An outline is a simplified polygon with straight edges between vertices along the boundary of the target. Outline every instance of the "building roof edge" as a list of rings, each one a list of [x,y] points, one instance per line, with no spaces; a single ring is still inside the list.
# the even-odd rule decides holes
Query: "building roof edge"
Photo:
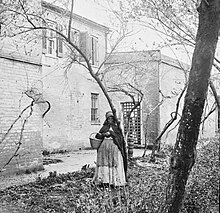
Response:
[[[74,13],[73,15],[73,19],[77,20],[84,23],[85,24],[89,25],[87,26],[92,26],[98,29],[107,33],[110,32],[110,28],[108,28],[108,27],[91,20]],[[60,14],[62,13],[63,14],[66,16],[69,16],[70,15],[70,11],[62,8],[58,6],[42,0],[42,7],[47,8],[45,9],[49,9]]]

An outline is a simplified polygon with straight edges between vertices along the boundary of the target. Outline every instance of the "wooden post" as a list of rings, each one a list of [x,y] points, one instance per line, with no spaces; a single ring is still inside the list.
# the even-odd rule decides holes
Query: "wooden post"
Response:
[[[128,138],[128,159],[132,159],[133,157],[134,143],[134,141],[132,137],[130,135]]]

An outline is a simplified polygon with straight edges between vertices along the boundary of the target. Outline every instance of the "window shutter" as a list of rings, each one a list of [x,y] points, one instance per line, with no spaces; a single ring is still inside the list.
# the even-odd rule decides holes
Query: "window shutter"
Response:
[[[98,39],[94,39],[94,51],[95,49],[94,54],[94,64],[97,65],[98,65],[99,57],[98,44]]]
[[[58,58],[59,57],[63,57],[63,41],[60,35],[58,33],[57,35],[57,51],[56,49],[57,53]],[[58,25],[57,28],[58,31],[62,33],[63,30],[62,25]]]
[[[75,44],[75,32],[71,30],[70,35],[70,41]]]
[[[78,31],[74,29],[72,29],[70,33],[70,41],[78,47],[79,47],[80,43],[79,45],[79,31]],[[80,54],[74,49],[72,49],[72,53],[76,61],[79,61],[79,58]]]
[[[76,45],[78,48],[79,46],[79,38],[80,32],[77,30],[72,28],[70,34],[70,41]]]
[[[80,49],[82,52],[87,58],[89,61],[91,58],[91,52],[92,42],[91,38],[88,33],[89,32],[80,32]],[[85,61],[83,57],[81,55],[80,57],[80,62],[81,62]]]
[[[42,51],[43,53],[47,53],[47,31],[48,30],[44,29],[42,31]]]
[[[98,60],[97,51],[97,39],[94,39],[94,59],[96,65]]]
[[[92,61],[91,59],[92,65],[98,65],[98,56],[99,58],[98,51],[98,38],[96,37],[92,37]]]

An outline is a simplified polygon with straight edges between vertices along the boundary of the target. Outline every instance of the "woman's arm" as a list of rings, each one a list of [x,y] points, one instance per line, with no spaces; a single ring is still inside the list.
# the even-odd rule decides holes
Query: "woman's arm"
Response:
[[[110,135],[111,135],[109,131],[108,132],[102,133],[97,133],[95,137],[98,139],[104,139],[104,137],[110,137]]]
[[[104,137],[103,133],[97,133],[95,136],[95,138],[99,139],[103,139],[105,136]]]

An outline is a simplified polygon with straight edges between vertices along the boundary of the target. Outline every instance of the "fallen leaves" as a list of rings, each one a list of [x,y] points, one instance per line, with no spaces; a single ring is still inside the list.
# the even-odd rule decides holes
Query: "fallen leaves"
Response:
[[[128,176],[129,180],[128,186],[113,189],[111,188],[101,188],[94,185],[91,181],[94,174],[94,168],[86,168],[79,172],[70,173],[57,175],[57,173],[53,172],[46,178],[39,178],[37,181],[23,185],[10,187],[4,190],[0,191],[0,204],[3,203],[4,205],[13,206],[13,210],[17,206],[22,206],[22,211],[11,211],[22,213],[38,212],[42,213],[47,212],[72,213],[101,213],[110,212],[119,213],[123,212],[127,213],[144,212],[153,213],[157,211],[165,197],[166,186],[167,184],[169,161],[165,158],[158,158],[156,163],[149,163],[148,156],[145,158],[137,158],[129,162]],[[211,181],[214,176],[210,173],[209,175],[205,175],[206,167],[206,161],[209,169],[210,169],[210,165],[217,165],[218,162],[214,159],[219,157],[216,153],[211,151],[212,149],[217,150],[215,146],[209,146],[207,150],[208,151],[202,150],[204,152],[198,160],[197,166],[203,166],[199,170],[196,166],[190,181],[194,184],[196,183],[200,184],[196,188],[197,191],[193,192],[197,197],[192,200],[189,193],[187,197],[187,202],[192,206],[191,200],[196,204],[196,208],[200,211],[200,200],[209,199],[208,195],[213,195],[215,188],[211,187],[206,189],[210,191],[206,197],[201,194],[203,191],[198,191],[197,189],[202,189],[206,180],[208,186],[210,186],[207,181]],[[200,171],[201,174],[196,175],[195,171]],[[212,156],[210,161],[209,155]],[[205,181],[201,180],[201,176]]]
[[[27,211],[31,209],[31,212],[114,212],[126,212],[133,211],[135,207],[137,209],[146,209],[153,202],[149,203],[147,194],[152,191],[156,183],[152,180],[155,179],[160,180],[155,171],[153,173],[154,168],[148,168],[144,169],[137,165],[135,166],[131,166],[129,170],[129,186],[115,189],[104,188],[100,188],[92,184],[91,181],[94,174],[94,168],[89,168],[80,172],[76,172],[57,175],[56,173],[52,173],[47,178],[39,179],[35,182],[19,186],[14,186],[0,192],[1,202],[5,202],[17,205],[22,205],[24,210]]]

